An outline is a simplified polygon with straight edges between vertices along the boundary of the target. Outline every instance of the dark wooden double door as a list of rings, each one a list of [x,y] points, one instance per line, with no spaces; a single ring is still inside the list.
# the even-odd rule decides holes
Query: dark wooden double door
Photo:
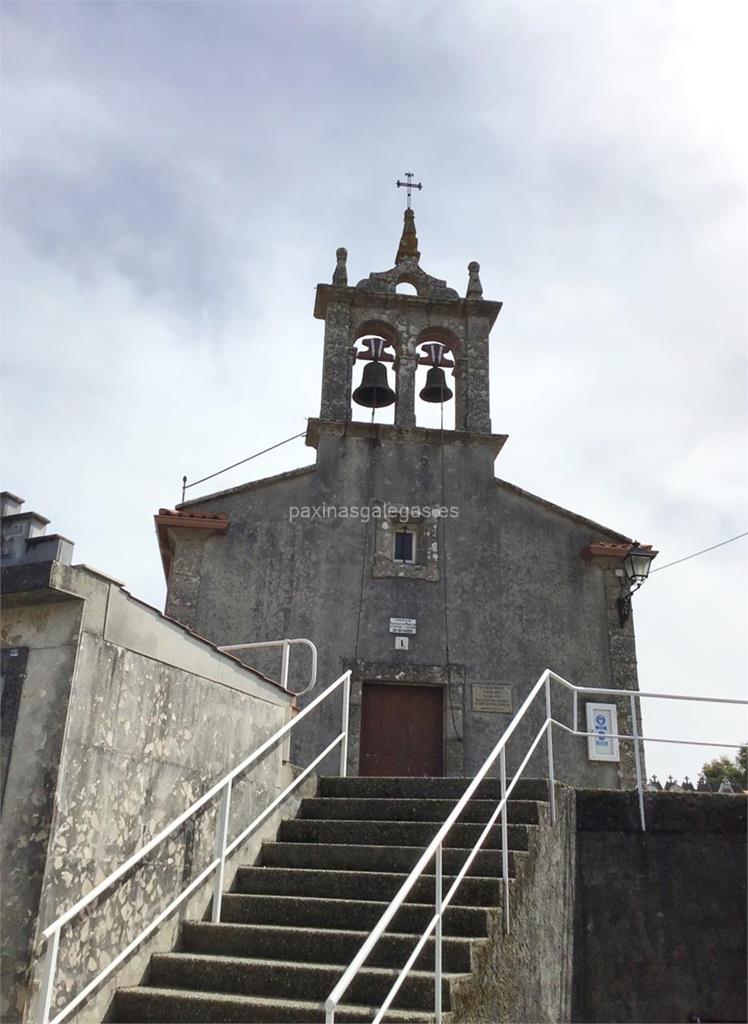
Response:
[[[439,776],[443,775],[443,690],[437,687],[364,683],[362,690],[362,709],[360,759],[360,774],[364,776],[411,776],[416,777]]]

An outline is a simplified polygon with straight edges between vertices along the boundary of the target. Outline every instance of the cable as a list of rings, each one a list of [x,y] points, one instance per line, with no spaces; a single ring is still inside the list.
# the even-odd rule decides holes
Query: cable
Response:
[[[747,536],[748,536],[748,531],[719,543],[712,546],[666,564],[650,570],[649,576],[656,572],[660,571],[721,547]]]
[[[361,579],[353,658],[354,664],[356,663],[360,636],[360,629],[366,574],[366,560],[368,541],[368,522],[365,522],[363,533]],[[374,439],[372,435],[369,457],[367,480],[367,490],[366,507],[370,509],[371,495],[371,487],[374,445]],[[375,407],[372,408],[370,425],[373,429],[374,421]]]
[[[183,501],[186,490],[198,485],[241,465],[296,439],[306,435],[306,430],[305,430],[250,456],[194,482],[187,484],[187,477],[183,476],[182,497]]]
[[[446,514],[442,524],[442,552],[443,574],[444,615],[445,653],[447,676],[447,695],[455,738],[461,742],[462,738],[458,729],[452,700],[451,679],[451,668],[449,643],[448,601],[447,586],[447,573]],[[446,509],[445,460],[444,431],[444,404],[443,397],[440,404],[441,458],[441,508]]]

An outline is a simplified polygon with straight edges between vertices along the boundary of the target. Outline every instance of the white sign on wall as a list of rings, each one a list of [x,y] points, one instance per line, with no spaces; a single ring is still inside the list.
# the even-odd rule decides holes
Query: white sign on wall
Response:
[[[389,629],[390,633],[397,634],[414,635],[416,632],[416,619],[404,618],[391,618],[389,620]]]
[[[619,741],[616,737],[618,733],[617,712],[615,704],[601,703],[587,703],[586,708],[587,723],[588,741],[588,756],[589,760],[619,762]]]

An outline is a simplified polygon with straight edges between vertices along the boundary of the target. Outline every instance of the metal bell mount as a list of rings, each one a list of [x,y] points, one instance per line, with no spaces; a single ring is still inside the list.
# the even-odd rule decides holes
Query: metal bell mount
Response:
[[[373,409],[382,408],[392,405],[396,400],[396,393],[389,386],[386,366],[380,360],[384,347],[383,339],[374,338],[366,340],[371,353],[371,361],[367,362],[364,368],[361,383],[352,394],[353,401],[362,406]]]
[[[427,373],[426,383],[419,396],[424,401],[429,403],[440,404],[452,398],[454,394],[447,384],[444,370],[440,364],[446,346],[436,342],[430,342],[423,346],[427,352],[432,364]]]

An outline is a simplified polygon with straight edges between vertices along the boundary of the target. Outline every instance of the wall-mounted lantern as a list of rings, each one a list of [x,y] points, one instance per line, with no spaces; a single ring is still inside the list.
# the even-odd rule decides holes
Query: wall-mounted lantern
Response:
[[[623,628],[631,613],[631,595],[640,588],[649,575],[651,563],[657,552],[652,550],[651,546],[641,546],[638,541],[634,541],[624,559],[618,571],[621,575],[621,587],[622,591],[617,601],[619,624]]]

